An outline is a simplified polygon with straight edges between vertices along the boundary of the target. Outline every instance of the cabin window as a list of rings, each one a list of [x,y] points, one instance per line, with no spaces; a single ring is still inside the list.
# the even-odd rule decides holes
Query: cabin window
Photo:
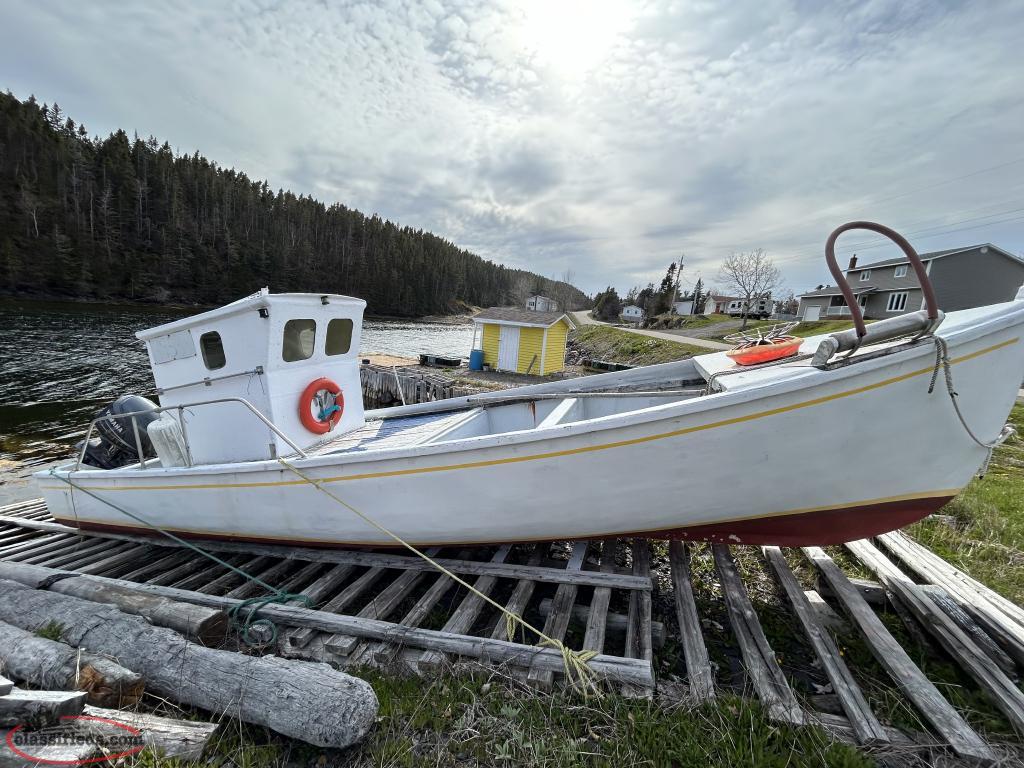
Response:
[[[860,281],[865,281],[869,279],[871,274],[871,270],[863,270],[860,274]]]
[[[353,331],[353,321],[350,319],[333,319],[329,321],[326,338],[326,354],[330,356],[346,354],[350,351]]]
[[[219,332],[206,332],[200,336],[200,345],[203,361],[208,370],[214,370],[222,368],[226,365],[226,358],[221,338]]]
[[[887,307],[887,312],[903,312],[906,306],[908,294],[907,292],[894,292],[889,295]]]
[[[284,361],[291,362],[305,360],[311,357],[314,351],[316,332],[316,322],[311,319],[294,319],[286,322],[284,329],[282,356]]]
[[[897,278],[906,276],[908,272],[908,265],[902,265],[895,267],[894,276]]]

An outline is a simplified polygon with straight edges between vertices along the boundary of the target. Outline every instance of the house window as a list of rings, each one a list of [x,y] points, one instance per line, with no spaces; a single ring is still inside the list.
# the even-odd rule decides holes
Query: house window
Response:
[[[285,325],[283,338],[282,355],[284,361],[289,362],[305,360],[311,357],[314,349],[316,329],[315,321],[311,319],[295,319],[287,321]]]
[[[345,354],[350,351],[353,328],[353,321],[350,319],[331,319],[328,325],[325,349],[327,355],[331,356]]]
[[[201,335],[200,340],[200,345],[203,361],[208,370],[214,370],[222,368],[226,365],[226,359],[221,338],[218,332],[208,332]]]
[[[908,265],[900,265],[895,267],[894,273],[894,277],[898,278],[906,276],[908,272]]]
[[[894,292],[889,295],[887,307],[887,312],[901,312],[905,310],[908,294],[907,292]]]
[[[862,270],[860,274],[860,281],[865,281],[869,279],[871,274],[871,270]]]

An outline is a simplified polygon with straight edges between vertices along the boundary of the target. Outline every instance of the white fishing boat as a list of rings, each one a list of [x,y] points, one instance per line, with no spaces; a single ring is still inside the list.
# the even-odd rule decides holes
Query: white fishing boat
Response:
[[[908,243],[899,238],[929,300],[922,310],[864,326],[851,291],[847,298],[856,328],[803,341],[796,356],[753,367],[738,366],[723,351],[671,363],[435,402],[363,411],[358,354],[364,301],[339,295],[257,293],[230,305],[137,333],[147,346],[161,407],[134,408],[130,401],[93,422],[78,458],[36,476],[53,517],[83,529],[153,533],[154,527],[189,537],[328,546],[394,546],[395,540],[378,526],[417,546],[638,535],[744,543],[803,545],[836,543],[898,528],[937,510],[971,480],[1000,438],[1024,374],[1024,288],[1012,302],[941,314],[924,268]],[[894,236],[880,226],[854,223],[834,232],[827,249],[834,276],[849,291],[831,252],[838,232],[864,226]]]

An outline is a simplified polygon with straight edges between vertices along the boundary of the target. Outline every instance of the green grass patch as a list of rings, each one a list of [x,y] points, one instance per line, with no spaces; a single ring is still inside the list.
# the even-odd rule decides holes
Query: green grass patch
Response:
[[[930,517],[908,528],[908,533],[956,566],[1017,604],[1024,602],[1024,443],[1020,436],[1024,431],[1024,404],[1017,403],[1011,412],[1010,421],[1017,427],[1018,435],[996,449],[986,477],[972,481],[961,493],[942,510],[940,514],[953,517]]]
[[[648,365],[685,359],[698,354],[705,354],[709,350],[698,347],[605,326],[590,325],[581,327],[571,334],[570,342],[587,357],[596,359],[633,365]]]
[[[35,633],[38,637],[58,642],[61,641],[64,629],[64,625],[56,621],[51,621],[37,629]]]

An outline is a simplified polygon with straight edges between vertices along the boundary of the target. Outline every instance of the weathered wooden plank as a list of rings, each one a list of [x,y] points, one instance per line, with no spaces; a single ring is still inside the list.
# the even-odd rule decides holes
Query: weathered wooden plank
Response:
[[[74,569],[81,573],[88,574],[103,575],[118,568],[123,564],[135,561],[148,559],[153,549],[150,545],[140,544],[126,549],[97,561]]]
[[[885,604],[887,598],[884,587],[876,581],[854,577],[848,577],[849,581],[861,594],[865,601],[872,605],[881,606]],[[834,596],[828,583],[820,574],[815,578],[817,590],[822,596],[829,597]]]
[[[539,566],[441,558],[436,561],[454,573],[474,575],[491,575],[504,578],[525,579],[549,583],[572,583],[581,586],[607,586],[613,588],[650,591],[652,587],[650,580],[626,574],[606,573],[584,569],[572,572]],[[204,543],[204,549],[215,552],[226,552],[287,558],[298,560],[349,564],[359,566],[433,571],[434,567],[419,557],[352,550],[287,547],[210,541]],[[80,535],[77,529],[50,521],[32,521],[0,514],[0,522],[9,522],[27,528]],[[152,537],[104,532],[89,532],[88,537],[148,543],[153,543]],[[177,547],[182,546],[171,540],[160,540],[162,547]]]
[[[40,691],[15,688],[10,693],[0,697],[0,726],[10,727],[26,723],[35,726],[57,722],[61,716],[80,714],[85,706],[86,693],[79,691]]]
[[[979,685],[1020,734],[1024,736],[1024,694],[957,625],[929,596],[870,542],[862,540],[847,543],[846,547],[885,584],[886,588],[892,590],[935,639]]]
[[[185,577],[173,583],[173,586],[179,589],[197,591],[203,586],[227,573],[232,573],[231,569],[200,556],[196,565]],[[237,555],[224,558],[224,562],[232,566],[237,567],[246,561],[246,556]]]
[[[142,712],[108,709],[86,705],[83,714],[91,717],[114,721],[138,729],[143,742],[148,748],[167,758],[176,758],[180,760],[193,761],[200,759],[209,741],[219,728],[219,724],[163,717]],[[95,736],[102,743],[103,737],[111,734],[124,736],[124,731],[108,724],[105,728],[94,721],[83,721],[81,732]]]
[[[167,554],[165,549],[160,551],[166,553],[153,561],[131,569],[119,575],[111,573],[97,575],[115,576],[128,581],[143,581],[153,573],[165,573],[192,559],[193,552],[185,550],[174,550]]]
[[[218,594],[233,585],[251,583],[248,579],[233,570],[226,570],[224,573],[209,581],[195,587],[196,591],[212,594]],[[258,570],[273,562],[271,558],[264,556],[251,557],[235,564],[237,568],[248,574],[253,574]]]
[[[14,682],[1,675],[0,676],[0,696],[4,696],[11,692],[14,686]]]
[[[593,590],[589,609],[578,609],[586,611],[586,628],[583,646],[583,650],[603,651],[606,633],[608,626],[608,615],[611,596],[611,589],[606,587],[598,587]],[[604,540],[602,544],[600,564],[602,572],[613,572],[616,566],[615,561],[617,542],[614,538]],[[626,617],[622,616],[623,623],[622,630],[626,629]],[[544,600],[541,604],[541,611],[544,612]],[[578,608],[574,607],[572,611],[576,612]]]
[[[924,581],[941,586],[997,641],[1018,664],[1024,666],[1024,610],[963,572],[901,532],[897,531],[878,536],[878,541]]]
[[[506,611],[516,614],[521,616],[534,592],[536,587],[536,582],[532,580],[520,580],[516,585],[505,606]],[[505,617],[502,613],[497,619],[495,626],[492,630],[491,637],[495,639],[507,638],[507,625]],[[537,544],[530,556],[527,564],[531,566],[541,561],[550,545],[546,544]],[[516,632],[522,631],[517,628]]]
[[[820,547],[803,548],[804,554],[823,574],[849,617],[859,629],[872,653],[922,714],[958,754],[966,758],[991,762],[995,756],[990,747],[949,703],[914,663],[860,594],[830,557]]]
[[[936,605],[945,612],[998,667],[1008,676],[1012,678],[1016,676],[1016,666],[1013,661],[991,637],[959,605],[944,588],[936,585],[920,585],[920,589],[927,594]]]
[[[415,571],[405,571],[361,609],[357,615],[362,617],[380,619],[386,619],[425,576],[425,572]],[[334,653],[342,655],[348,655],[354,651],[361,639],[350,635],[337,634],[325,639],[324,644],[327,649]],[[439,552],[439,548],[432,548],[425,551],[427,555],[433,557]]]
[[[42,554],[35,554],[31,556],[18,558],[18,561],[28,564],[40,564],[52,567],[58,567],[65,563],[73,562],[91,553],[99,551],[113,551],[121,545],[110,542],[99,542],[83,538],[69,543],[60,549]]]
[[[564,639],[571,617],[571,611],[576,599],[578,588],[572,584],[560,584],[556,590],[552,605],[552,609],[547,616],[542,630],[547,636],[559,641]],[[530,668],[527,678],[530,683],[542,689],[550,689],[554,678],[554,671],[546,669]],[[578,541],[574,543],[570,558],[566,566],[567,570],[579,570],[582,566],[587,551],[587,542]]]
[[[467,634],[470,630],[486,604],[485,600],[473,592],[468,592],[442,628],[443,631],[455,634]],[[428,669],[440,665],[444,659],[444,655],[434,651],[426,651],[414,662],[417,668]],[[498,581],[497,577],[491,576],[480,576],[473,583],[473,587],[482,594],[489,596]],[[491,558],[491,562],[505,562],[511,553],[511,545],[505,544],[498,548]]]
[[[722,544],[713,544],[712,549],[729,618],[742,654],[745,669],[758,696],[764,703],[770,715],[780,721],[798,724],[804,722],[804,713],[780,667],[774,652],[769,645],[735,565],[729,548]]]
[[[252,574],[259,580],[272,586],[276,586],[275,582],[293,565],[294,561],[284,560],[270,563],[269,567]],[[246,580],[225,594],[230,597],[238,599],[246,599],[266,591],[256,581]]]
[[[850,632],[852,628],[843,616],[834,611],[827,601],[815,590],[805,590],[804,595],[815,612],[817,619],[820,624],[836,634],[844,634]]]
[[[695,700],[702,701],[715,697],[714,678],[703,636],[692,589],[689,546],[677,540],[671,540],[669,544],[669,556],[676,612],[679,625],[690,694]]]
[[[627,631],[628,615],[621,613],[606,611],[604,624],[605,634],[623,634]],[[666,632],[664,623],[652,619],[652,642],[655,649],[661,649],[664,645]],[[588,624],[592,615],[592,601],[590,605],[575,604],[572,609],[572,620]],[[551,611],[553,600],[549,598],[543,598],[537,606],[540,614],[546,617]],[[601,649],[593,648],[588,648],[584,642],[583,648],[587,650],[603,650],[603,643]]]
[[[206,558],[189,551],[185,559],[182,563],[167,570],[146,578],[147,583],[159,586],[174,584],[182,579],[205,569],[208,575],[211,569],[210,561]]]
[[[886,733],[868,703],[866,698],[843,659],[839,649],[830,635],[818,621],[816,614],[780,549],[773,546],[765,546],[762,550],[766,560],[777,581],[785,593],[839,700],[841,706],[848,718],[857,742],[863,744],[875,744],[889,742]]]
[[[54,563],[51,567],[61,568],[65,570],[77,570],[121,553],[132,546],[129,544],[122,544],[112,547],[85,547],[80,551],[65,558],[59,558],[55,560],[47,560],[46,563]]]
[[[311,605],[318,606],[344,582],[356,567],[351,565],[340,564],[332,567],[302,592],[311,601]],[[285,641],[292,648],[301,648],[307,644],[318,631],[308,627],[302,627],[289,632]]]
[[[0,557],[10,560],[18,560],[24,556],[29,556],[33,553],[42,553],[48,551],[53,551],[61,548],[79,538],[73,535],[58,533],[34,538],[13,544],[0,551]]]

